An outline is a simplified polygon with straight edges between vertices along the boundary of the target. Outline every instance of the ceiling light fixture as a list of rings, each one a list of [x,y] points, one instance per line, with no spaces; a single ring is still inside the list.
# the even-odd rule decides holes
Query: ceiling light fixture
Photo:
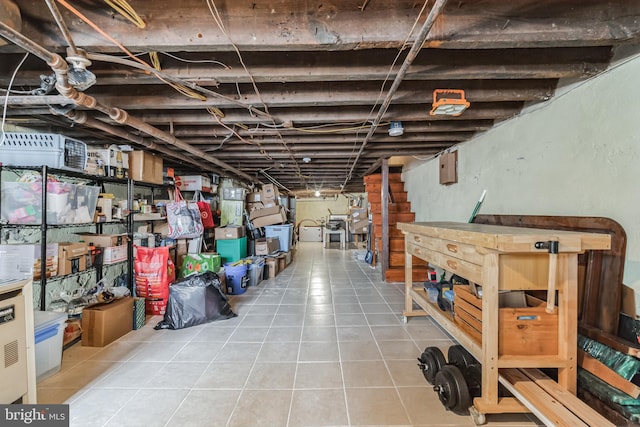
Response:
[[[311,162],[311,158],[309,157],[305,157],[301,160],[305,163],[309,163]]]
[[[314,194],[315,197],[320,197],[321,194],[319,190],[316,190]]]
[[[390,123],[390,127],[388,131],[389,136],[395,137],[403,135],[404,131],[404,129],[402,125],[402,122],[398,121],[393,121]]]
[[[465,99],[465,90],[451,89],[435,89],[433,93],[433,100],[432,109],[429,114],[432,116],[439,115],[460,116],[471,104]]]

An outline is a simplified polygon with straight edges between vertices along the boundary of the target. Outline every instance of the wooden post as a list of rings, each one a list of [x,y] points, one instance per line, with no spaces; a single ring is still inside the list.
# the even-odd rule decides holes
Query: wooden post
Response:
[[[384,281],[389,264],[389,201],[388,203],[389,195],[389,172],[388,159],[386,158],[382,160],[382,168],[381,200],[382,242],[381,255],[380,253],[382,277]]]

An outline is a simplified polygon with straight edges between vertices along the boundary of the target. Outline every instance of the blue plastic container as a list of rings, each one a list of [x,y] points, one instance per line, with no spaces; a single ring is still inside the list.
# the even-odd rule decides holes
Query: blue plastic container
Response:
[[[236,266],[232,266],[231,263],[224,264],[226,280],[227,294],[236,295],[242,294],[246,292],[246,288],[248,284],[249,278],[247,272],[247,264],[243,263]]]

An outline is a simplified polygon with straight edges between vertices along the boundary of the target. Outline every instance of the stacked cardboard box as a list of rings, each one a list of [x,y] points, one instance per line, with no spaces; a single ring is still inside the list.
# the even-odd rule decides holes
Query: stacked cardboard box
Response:
[[[88,246],[86,243],[82,242],[78,243],[65,242],[58,244],[58,274],[63,275],[77,273],[87,269],[87,259],[89,255]]]
[[[268,237],[266,238],[262,238],[256,239],[255,244],[255,251],[256,255],[267,255],[271,254],[280,250],[279,238],[274,238]]]
[[[279,193],[277,188],[272,184],[267,184],[262,187],[262,191],[259,193],[259,201],[253,201],[250,211],[250,219],[256,229],[268,225],[281,224],[287,221],[287,216],[284,207],[279,205]],[[256,200],[258,196],[252,196],[252,200]]]
[[[368,217],[366,208],[350,207],[349,210],[349,227],[350,233],[355,234],[362,234],[367,233]]]

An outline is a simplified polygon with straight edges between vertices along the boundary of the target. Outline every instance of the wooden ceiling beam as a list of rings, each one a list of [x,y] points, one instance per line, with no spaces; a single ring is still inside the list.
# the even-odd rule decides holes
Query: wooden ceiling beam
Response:
[[[372,139],[370,143],[387,143],[391,144],[417,142],[458,142],[467,140],[475,135],[475,132],[458,132],[453,131],[445,133],[443,132],[428,134],[413,134],[405,132],[405,134],[398,137],[393,137],[386,135],[379,135]],[[287,135],[283,135],[283,139],[287,144],[300,145],[306,145],[311,144],[324,146],[338,143],[347,144],[359,141],[353,136],[327,134],[329,135],[310,135],[306,137],[292,137]],[[223,149],[235,147],[250,147],[259,143],[263,145],[281,145],[282,141],[278,138],[274,137],[245,139],[245,141],[252,142],[255,144],[248,144],[233,137],[223,144]],[[219,137],[215,139],[211,138],[189,138],[181,137],[183,141],[196,146],[210,145],[214,148],[220,145],[223,139]]]
[[[504,119],[512,116],[521,110],[523,103],[519,102],[505,102],[501,103],[480,103],[474,104],[459,117],[443,116],[429,116],[430,104],[410,106],[398,105],[391,105],[383,119],[388,120],[417,121],[447,121],[482,120],[499,118]],[[286,108],[269,110],[270,112],[284,122],[289,121],[297,126],[301,124],[321,124],[350,123],[356,121],[364,121],[373,119],[369,116],[370,107],[357,108],[349,107],[338,109],[320,107],[309,109],[298,109]],[[175,124],[213,124],[216,120],[207,113],[188,112],[167,113],[160,111],[155,112],[146,112],[139,115],[146,123],[166,125],[169,121]],[[230,126],[237,122],[252,125],[269,122],[246,113],[232,110],[221,120]]]
[[[637,23],[640,16],[640,3],[626,0],[577,0],[557,2],[540,2],[536,0],[484,0],[448,4],[434,26],[425,47],[461,49],[604,45],[637,39],[640,33]],[[414,3],[402,0],[390,0],[362,11],[355,0],[331,4],[320,1],[299,2],[292,0],[277,4],[245,1],[226,2],[222,14],[227,33],[241,51],[306,50],[343,50],[377,48],[400,48],[413,24],[419,10]],[[147,24],[145,29],[137,29],[105,5],[77,6],[95,23],[114,38],[134,52],[153,50],[168,51],[229,51],[229,40],[215,24],[205,3],[199,0],[157,0],[153,2],[140,2],[134,5]],[[37,1],[20,1],[24,35],[47,47],[65,45],[47,10]],[[119,50],[63,8],[62,13],[78,46],[94,52],[115,52]],[[10,51],[17,49],[10,45],[1,47]]]

